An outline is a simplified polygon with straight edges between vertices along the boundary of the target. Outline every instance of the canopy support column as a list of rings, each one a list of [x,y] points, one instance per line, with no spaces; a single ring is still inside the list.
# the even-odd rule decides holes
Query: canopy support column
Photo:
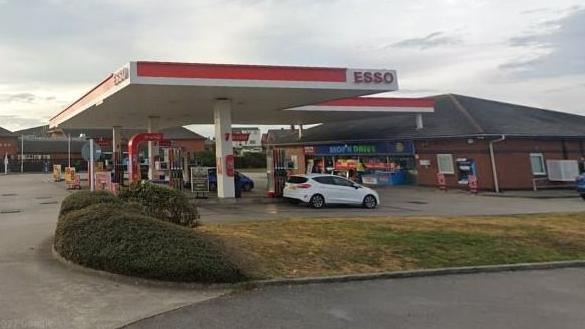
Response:
[[[155,155],[158,155],[158,146],[156,146],[154,141],[148,141],[148,161],[149,165],[148,170],[148,179],[152,181],[155,177]],[[148,116],[148,133],[158,132],[159,120],[159,116]]]
[[[216,154],[217,188],[218,198],[235,198],[234,175],[235,172],[234,165],[231,123],[231,100],[227,99],[216,99],[214,105],[214,118],[215,132]]]
[[[123,152],[121,146],[121,126],[113,126],[112,133],[112,166],[114,173],[114,183],[122,183],[121,176],[123,179],[123,173],[121,172],[122,164]]]

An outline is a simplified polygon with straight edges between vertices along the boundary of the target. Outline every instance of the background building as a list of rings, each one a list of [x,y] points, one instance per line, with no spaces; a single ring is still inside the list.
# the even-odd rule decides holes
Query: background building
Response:
[[[0,173],[4,173],[5,168],[4,165],[4,157],[7,156],[11,158],[18,152],[17,146],[18,140],[18,136],[9,131],[1,127],[0,128]]]
[[[10,157],[10,171],[20,171],[20,139],[24,138],[23,148],[24,158],[23,171],[44,171],[51,168],[53,164],[67,165],[69,160],[69,153],[71,158],[71,164],[79,170],[86,170],[87,164],[81,157],[81,147],[92,137],[100,147],[105,159],[111,159],[112,145],[112,129],[49,129],[48,125],[21,130],[15,132],[9,137],[15,140],[16,149]],[[161,130],[168,146],[180,148],[188,156],[193,158],[196,153],[204,151],[206,138],[184,127],[175,127]],[[121,129],[123,152],[127,153],[128,140],[134,135],[146,131],[135,129]]]
[[[17,153],[17,139],[18,139],[17,135],[1,127],[0,128],[0,156],[4,158],[4,155],[12,155]]]
[[[250,152],[254,153],[258,153],[262,152],[262,134],[260,128],[254,127],[232,127],[233,143],[234,151],[239,154],[242,154]]]

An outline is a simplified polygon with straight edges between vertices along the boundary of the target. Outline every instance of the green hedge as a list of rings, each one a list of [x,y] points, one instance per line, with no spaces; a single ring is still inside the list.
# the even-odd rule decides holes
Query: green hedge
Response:
[[[80,191],[72,194],[63,200],[61,207],[59,216],[63,216],[72,211],[82,209],[94,204],[104,203],[109,204],[122,204],[122,201],[112,193],[104,191],[98,191],[94,192],[86,191]]]
[[[225,255],[221,246],[208,237],[188,228],[169,223],[129,210],[124,204],[114,204],[98,203],[79,210],[71,211],[59,218],[54,241],[55,250],[63,257],[78,264],[100,270],[145,278],[171,281],[215,283],[220,282],[233,282],[245,280],[244,276],[238,269]]]
[[[186,196],[183,192],[149,183],[138,183],[120,191],[119,195],[119,199],[129,202],[140,204],[147,215],[172,223],[184,226],[192,227],[196,226],[198,217],[197,209],[194,205],[190,204]]]
[[[260,168],[266,168],[266,153],[262,152],[263,153],[247,153],[241,156],[235,157],[235,167],[239,169]]]

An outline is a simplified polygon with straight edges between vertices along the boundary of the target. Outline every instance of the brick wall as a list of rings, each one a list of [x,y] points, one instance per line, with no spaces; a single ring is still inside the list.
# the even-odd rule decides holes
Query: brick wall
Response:
[[[18,142],[18,138],[16,137],[0,137],[0,158],[2,158],[3,159],[5,154],[11,155],[19,153],[18,152],[17,144]]]
[[[306,170],[305,156],[304,151],[304,147],[299,147],[295,146],[293,147],[289,147],[285,148],[285,158],[290,159],[292,155],[296,155],[298,162],[298,164],[297,169],[292,169],[291,172],[293,174],[304,174]]]
[[[176,146],[182,147],[187,152],[194,153],[204,151],[205,147],[205,140],[203,139],[174,139],[173,141],[173,145]]]
[[[533,176],[530,161],[530,153],[542,153],[545,161],[563,159],[582,160],[584,155],[584,141],[573,141],[526,139],[507,139],[506,141],[494,144],[494,149],[500,189],[532,189],[532,178],[545,176]],[[478,181],[480,190],[493,190],[494,186],[489,149],[489,139],[444,139],[440,140],[419,141],[415,143],[418,157],[417,162],[418,184],[425,186],[436,186],[437,162],[437,154],[445,153],[453,155],[453,159],[460,158],[470,158],[476,161]],[[462,188],[457,182],[457,175],[446,175],[447,185],[451,188]],[[426,160],[430,161],[430,166],[420,166],[420,160]]]

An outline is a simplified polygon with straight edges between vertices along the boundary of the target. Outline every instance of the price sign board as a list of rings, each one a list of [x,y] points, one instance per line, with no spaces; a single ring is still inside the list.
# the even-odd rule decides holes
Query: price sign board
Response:
[[[190,167],[191,185],[191,191],[195,193],[205,193],[209,192],[209,172],[207,167],[201,167]]]
[[[55,182],[60,182],[61,180],[61,173],[62,169],[60,164],[56,164],[54,165],[53,166],[53,178]]]
[[[73,167],[65,167],[64,178],[67,184],[68,183],[72,183],[75,179],[75,173],[76,175],[75,168]]]

